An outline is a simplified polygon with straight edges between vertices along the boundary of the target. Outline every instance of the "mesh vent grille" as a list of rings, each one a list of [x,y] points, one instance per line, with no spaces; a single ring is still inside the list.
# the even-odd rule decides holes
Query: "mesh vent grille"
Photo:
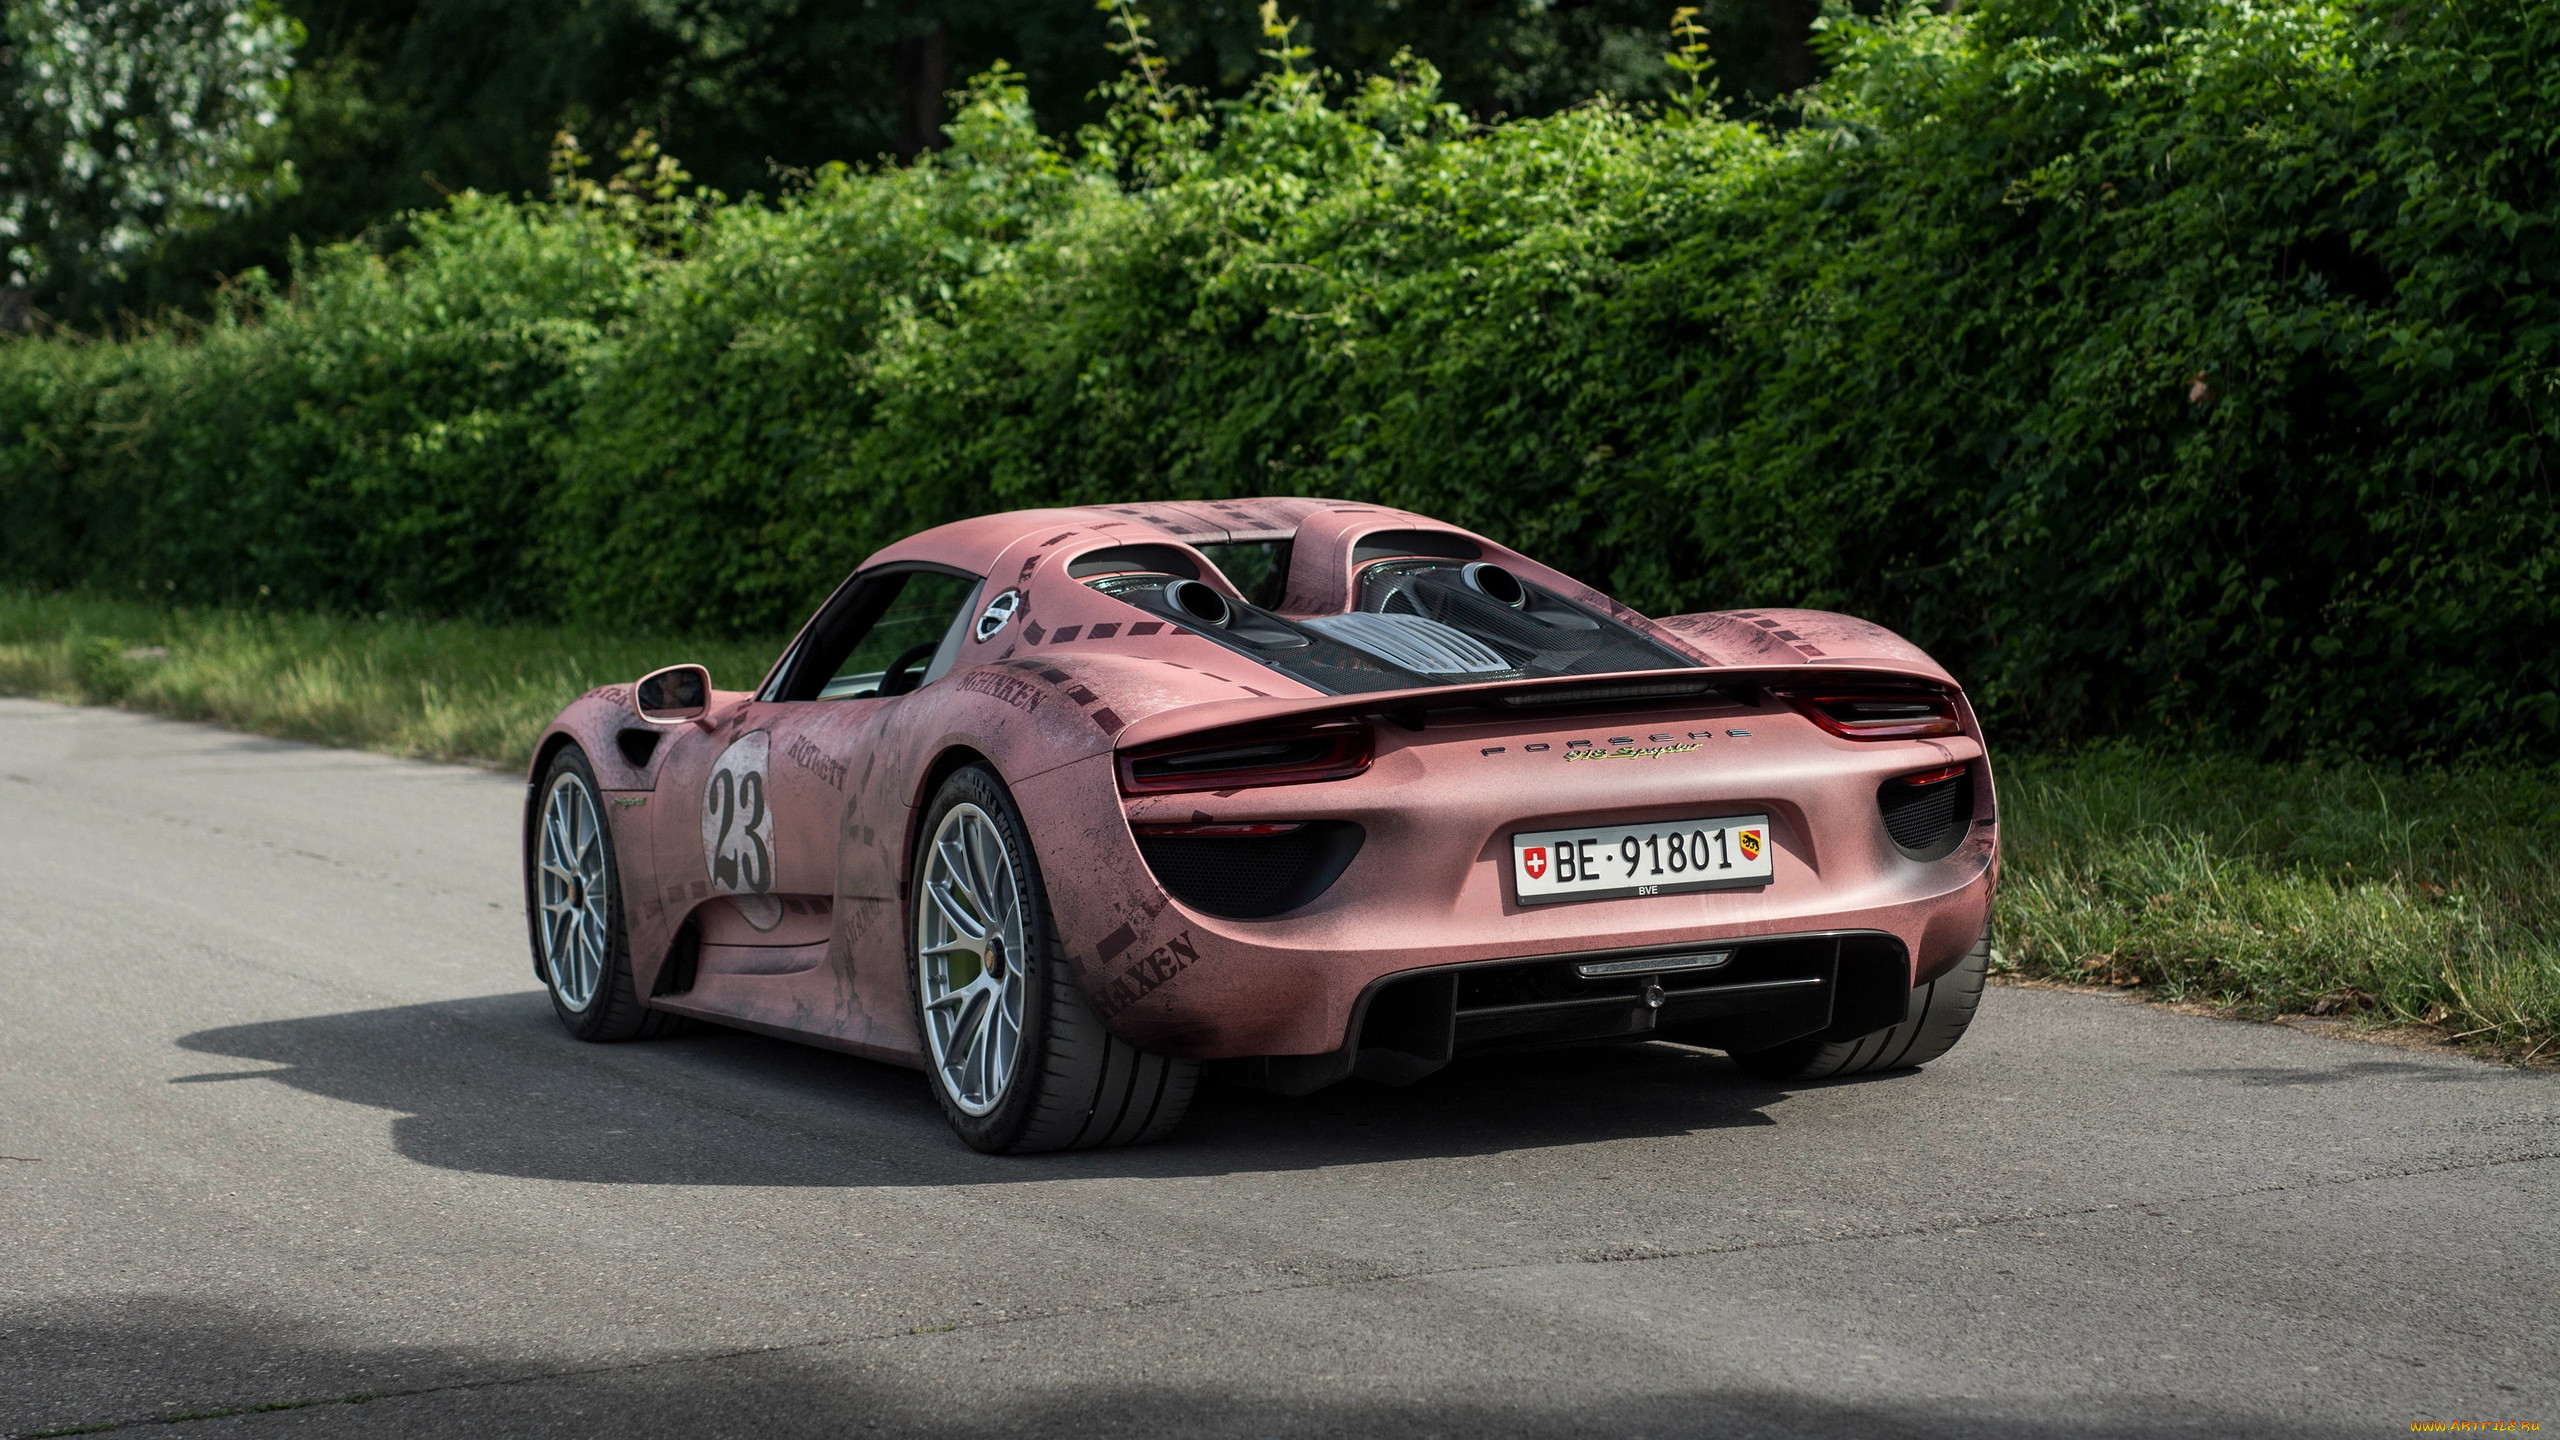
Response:
[[[1878,802],[1887,831],[1900,849],[1917,858],[1940,858],[1954,849],[1972,816],[1970,770],[1961,774],[1924,784],[1889,782],[1879,789]]]

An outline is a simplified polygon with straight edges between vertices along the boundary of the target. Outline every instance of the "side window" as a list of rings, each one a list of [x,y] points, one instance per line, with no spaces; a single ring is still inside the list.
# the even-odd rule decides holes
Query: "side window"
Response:
[[[946,639],[964,619],[965,604],[979,588],[977,577],[932,570],[905,570],[867,577],[847,592],[814,632],[776,698],[787,700],[828,700],[900,695],[915,689],[948,668]]]

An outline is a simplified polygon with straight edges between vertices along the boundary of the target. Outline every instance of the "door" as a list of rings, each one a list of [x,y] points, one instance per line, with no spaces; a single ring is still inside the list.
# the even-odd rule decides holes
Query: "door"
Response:
[[[852,993],[850,972],[837,975],[828,995],[785,994],[777,986],[728,983],[732,978],[797,976],[821,969],[831,952],[839,848],[880,726],[898,698],[937,678],[951,664],[979,577],[938,567],[906,565],[860,576],[830,601],[764,693],[720,713],[667,762],[659,792],[675,803],[659,817],[659,860],[670,887],[682,875],[700,948],[691,1007],[795,1029],[838,1031],[872,1006]]]

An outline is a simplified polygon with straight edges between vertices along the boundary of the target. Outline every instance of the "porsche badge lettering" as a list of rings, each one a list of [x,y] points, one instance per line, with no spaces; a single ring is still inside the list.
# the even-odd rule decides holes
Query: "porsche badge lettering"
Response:
[[[701,829],[711,890],[735,898],[736,910],[758,930],[770,930],[781,920],[782,908],[771,892],[775,860],[769,779],[770,735],[761,729],[739,737],[719,756],[705,785]]]
[[[1607,749],[1595,748],[1592,740],[1585,738],[1564,741],[1566,751],[1561,758],[1569,762],[1615,759],[1646,759],[1685,753],[1702,748],[1696,741],[1714,733],[1693,731],[1691,743],[1658,744],[1639,746],[1623,743],[1633,737],[1613,737]],[[1547,753],[1554,747],[1547,741],[1523,745],[1523,753]],[[1506,747],[1484,747],[1479,754],[1487,757],[1508,752]],[[1672,739],[1666,735],[1655,735],[1648,738],[1659,741]],[[1739,735],[1747,732],[1731,732]]]

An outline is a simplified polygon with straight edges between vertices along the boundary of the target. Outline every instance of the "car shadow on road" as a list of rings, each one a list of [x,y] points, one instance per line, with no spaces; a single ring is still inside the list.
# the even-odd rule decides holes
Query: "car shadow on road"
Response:
[[[409,1323],[405,1340],[195,1295],[142,1294],[0,1310],[0,1434],[53,1434],[132,1429],[164,1434],[380,1436],[541,1435],[832,1437],[861,1434],[961,1440],[994,1435],[1139,1437],[1671,1435],[1739,1440],[2040,1440],[2059,1435],[2145,1440],[2241,1434],[2275,1440],[2353,1433],[2349,1427],[2134,1387],[2092,1395],[2029,1390],[1992,1396],[1828,1394],[1818,1377],[1786,1387],[1667,1349],[1654,1361],[1623,1355],[1599,1377],[1467,1345],[1423,1356],[1270,1355],[1249,1335],[1223,1341],[1225,1365],[1165,1363],[1142,1374],[1074,1364],[1095,1342],[1061,1326],[960,1326],[907,1334],[823,1324],[785,1345],[601,1353],[590,1345],[494,1342],[453,1325]],[[1145,1317],[1114,1311],[1110,1323],[1144,1323]]]
[[[1227,1174],[1488,1154],[1775,1125],[1768,1109],[1790,1090],[1748,1077],[1721,1056],[1669,1045],[1552,1052],[1461,1062],[1408,1088],[1352,1082],[1296,1099],[1209,1085],[1182,1131],[1158,1146],[1031,1158],[981,1156],[960,1146],[914,1071],[712,1026],[672,1039],[617,1046],[582,1045],[559,1032],[542,992],[530,992],[239,1025],[182,1036],[184,1050],[263,1065],[173,1076],[170,1084],[273,1084],[394,1113],[393,1144],[416,1162],[463,1171],[599,1183],[818,1186],[983,1184],[1114,1176]]]

